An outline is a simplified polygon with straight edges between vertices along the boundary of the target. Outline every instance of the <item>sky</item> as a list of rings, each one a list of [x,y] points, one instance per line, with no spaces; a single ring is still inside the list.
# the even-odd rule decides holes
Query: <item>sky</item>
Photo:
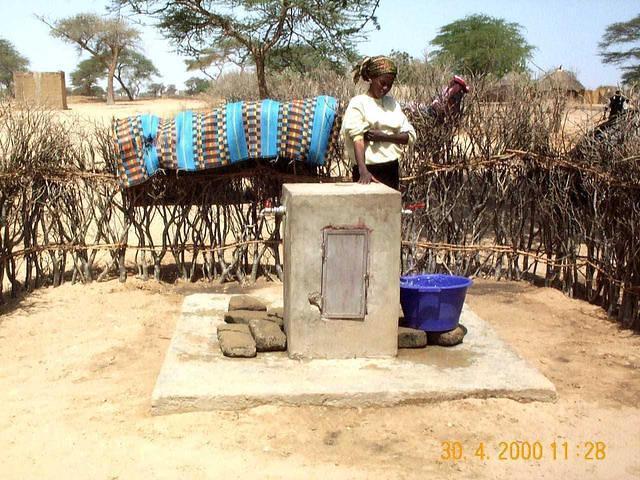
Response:
[[[614,22],[627,21],[640,13],[640,0],[460,0],[447,2],[440,0],[381,0],[377,14],[381,29],[369,33],[368,39],[359,45],[359,51],[365,55],[387,54],[392,50],[405,51],[415,57],[421,58],[432,49],[429,44],[442,26],[471,14],[480,13],[518,23],[526,40],[535,47],[530,69],[536,74],[562,66],[566,70],[574,71],[586,88],[592,89],[602,85],[615,85],[620,82],[620,71],[616,67],[602,64],[598,54],[598,44],[607,26]],[[37,19],[36,14],[54,20],[80,13],[90,12],[104,14],[109,0],[0,0],[0,37],[10,41],[22,55],[28,57],[32,71],[66,71],[68,85],[70,74],[85,56],[80,56],[74,47],[50,36],[48,27]],[[154,62],[162,77],[161,82],[182,88],[185,79],[199,74],[186,71],[184,60],[156,29],[149,25],[139,27],[142,31],[142,43],[140,47],[144,54]]]

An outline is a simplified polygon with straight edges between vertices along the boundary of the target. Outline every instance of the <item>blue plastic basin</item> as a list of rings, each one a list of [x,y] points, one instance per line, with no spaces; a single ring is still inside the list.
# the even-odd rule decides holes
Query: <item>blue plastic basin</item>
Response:
[[[431,332],[440,332],[452,330],[458,325],[461,311],[463,306],[467,288],[472,284],[471,280],[465,277],[441,274],[423,274],[425,275],[404,276],[400,277],[400,300],[404,315],[403,326]]]

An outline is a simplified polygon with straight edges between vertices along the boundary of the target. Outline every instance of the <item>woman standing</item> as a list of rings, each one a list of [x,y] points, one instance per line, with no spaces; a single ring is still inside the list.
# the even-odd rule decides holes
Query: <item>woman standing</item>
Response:
[[[399,189],[399,158],[403,151],[405,145],[412,144],[416,138],[416,133],[394,98],[388,94],[396,78],[397,68],[393,61],[383,56],[367,57],[354,68],[354,79],[356,83],[361,78],[370,83],[368,91],[351,99],[343,117],[342,132],[345,143],[345,151],[351,162],[354,182],[365,184],[375,181],[383,183],[395,189]]]

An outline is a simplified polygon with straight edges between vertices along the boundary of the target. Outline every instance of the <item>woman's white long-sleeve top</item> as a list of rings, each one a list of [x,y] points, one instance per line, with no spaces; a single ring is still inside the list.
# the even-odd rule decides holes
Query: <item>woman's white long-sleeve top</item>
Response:
[[[352,98],[344,113],[341,131],[345,144],[345,152],[352,164],[356,164],[353,142],[362,139],[366,131],[375,129],[387,134],[405,133],[409,134],[409,145],[416,140],[416,132],[401,109],[400,105],[392,96],[386,95],[378,100],[366,94],[361,94]],[[390,142],[365,142],[365,164],[369,165],[390,162],[400,158],[406,146]]]

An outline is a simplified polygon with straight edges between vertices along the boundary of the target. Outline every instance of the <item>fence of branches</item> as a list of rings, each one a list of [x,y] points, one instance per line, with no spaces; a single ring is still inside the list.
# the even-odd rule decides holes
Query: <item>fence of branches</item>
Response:
[[[531,84],[514,85],[501,102],[486,102],[488,88],[479,79],[466,102],[464,119],[435,124],[424,108],[433,92],[407,87],[401,91],[407,102],[406,111],[418,133],[418,142],[408,151],[402,165],[403,201],[414,213],[403,218],[403,272],[437,272],[536,281],[601,305],[624,326],[640,330],[640,130],[638,115],[630,115],[610,128],[592,130],[578,120],[563,95],[540,91]],[[123,191],[116,182],[113,145],[108,129],[96,127],[90,131],[51,113],[16,107],[4,102],[0,107],[0,302],[36,287],[67,282],[87,282],[136,275],[143,279],[254,283],[258,277],[282,278],[281,219],[259,215],[263,207],[278,204],[282,183],[348,180],[350,175],[339,144],[330,151],[327,165],[316,171],[286,160],[253,162],[239,167],[202,174],[160,173],[139,187]]]

